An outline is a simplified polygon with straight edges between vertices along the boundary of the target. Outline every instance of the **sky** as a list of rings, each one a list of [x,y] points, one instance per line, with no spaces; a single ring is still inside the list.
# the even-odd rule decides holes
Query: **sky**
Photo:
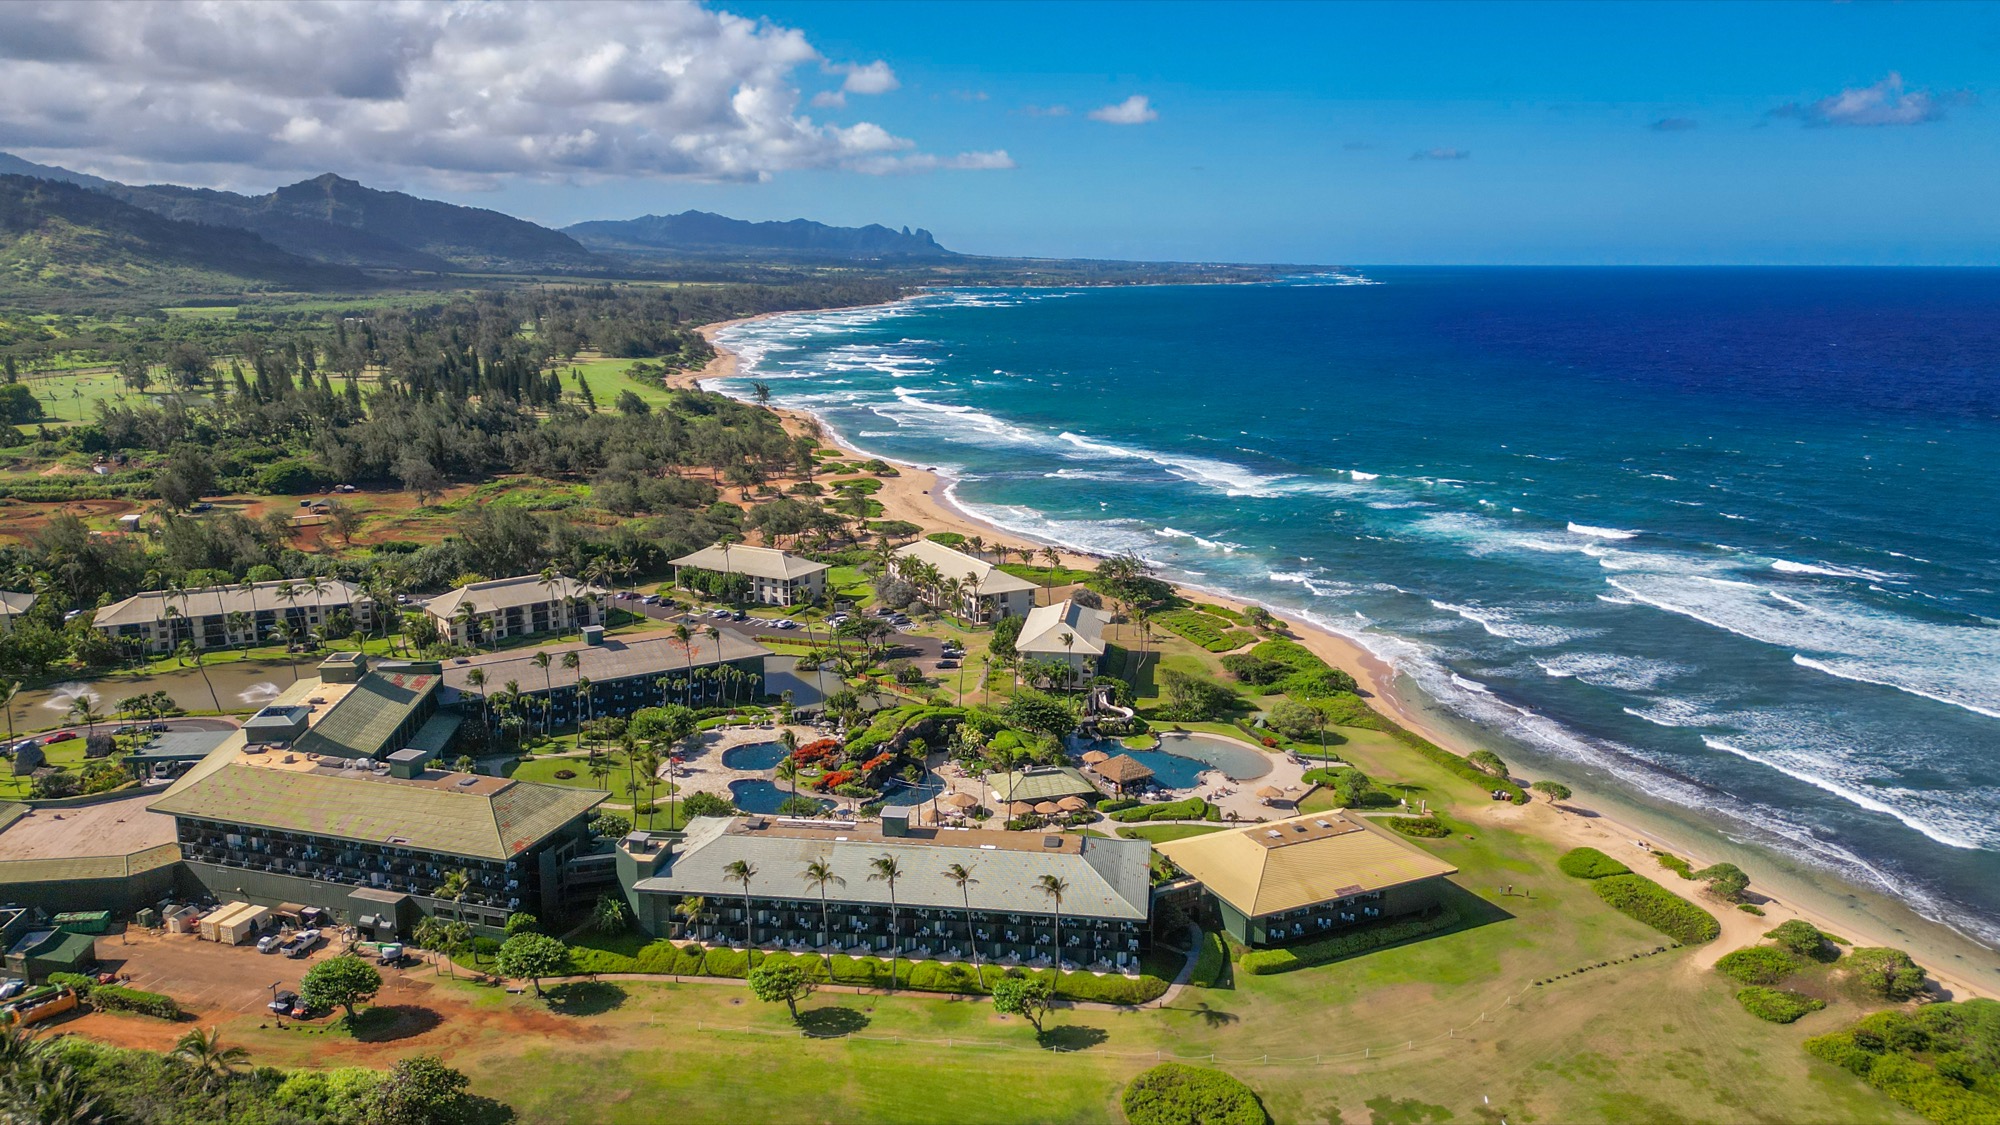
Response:
[[[2000,4],[1316,4],[808,3],[229,4],[109,2],[0,5],[0,151],[115,178],[258,191],[324,172],[557,224],[699,208],[742,218],[922,226],[949,248],[977,254],[1328,264],[2000,264]]]

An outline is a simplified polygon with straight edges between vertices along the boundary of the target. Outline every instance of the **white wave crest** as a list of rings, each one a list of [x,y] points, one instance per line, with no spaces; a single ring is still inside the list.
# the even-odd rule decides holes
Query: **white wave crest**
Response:
[[[1784,573],[1831,577],[1882,581],[1896,579],[1898,575],[1856,567],[1852,568],[1828,564],[1811,564],[1782,559],[1776,559],[1770,563],[1770,569]]]
[[[1598,539],[1613,540],[1625,540],[1637,537],[1640,532],[1605,527],[1601,527],[1569,522],[1566,527],[1570,533]]]
[[[1979,844],[1917,816],[1907,810],[1852,785],[1833,780],[1824,775],[1823,763],[1799,760],[1797,755],[1784,752],[1754,753],[1722,739],[1704,735],[1701,741],[1712,749],[1728,753],[1775,770],[1804,783],[1833,794],[1860,807],[1895,818],[1906,826],[1939,843],[1962,849],[1978,849]]]
[[[1290,475],[1264,475],[1226,461],[1161,453],[1141,447],[1128,447],[1066,431],[1057,436],[1063,441],[1081,450],[1101,456],[1150,462],[1185,480],[1221,491],[1230,496],[1270,497],[1279,494],[1274,487]]]

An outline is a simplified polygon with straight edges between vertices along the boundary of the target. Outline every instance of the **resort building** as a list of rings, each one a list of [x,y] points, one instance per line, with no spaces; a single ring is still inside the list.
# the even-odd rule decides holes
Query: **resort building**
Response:
[[[982,780],[990,792],[993,800],[1002,804],[1023,802],[1037,804],[1047,801],[1059,802],[1067,797],[1081,798],[1093,804],[1103,796],[1094,784],[1077,769],[1067,766],[1037,766],[1022,770],[984,774]]]
[[[600,601],[606,591],[560,575],[526,575],[470,584],[432,600],[424,611],[435,621],[442,636],[457,645],[491,644],[505,639],[543,633],[568,631],[602,623],[603,611]]]
[[[1065,664],[1070,670],[1066,682],[1070,687],[1085,683],[1098,674],[1106,653],[1104,630],[1110,621],[1110,614],[1066,599],[1056,604],[1034,608],[1027,615],[1015,644],[1016,651],[1025,659]]]
[[[823,949],[918,959],[965,960],[976,950],[986,962],[1047,964],[1056,948],[1057,902],[1041,890],[1039,879],[1048,874],[1066,884],[1060,903],[1061,960],[1069,967],[1135,972],[1149,941],[1149,844],[1084,836],[911,828],[901,810],[889,810],[880,825],[763,817],[694,819],[683,833],[633,833],[617,849],[618,874],[639,925],[649,934],[774,949]],[[822,886],[803,877],[807,866],[823,861],[835,876]],[[875,864],[886,856],[899,868],[892,888]],[[747,888],[730,873],[738,860],[754,873]],[[945,871],[961,864],[973,878],[962,886]]]
[[[0,632],[11,632],[17,620],[31,609],[36,599],[36,595],[32,593],[0,591]]]
[[[204,587],[195,589],[142,592],[97,610],[92,624],[105,635],[132,648],[154,653],[171,652],[187,641],[202,650],[260,643],[283,637],[288,630],[299,629],[326,634],[330,624],[342,635],[355,629],[368,629],[373,622],[374,604],[357,586],[337,579],[307,579]],[[347,619],[344,623],[334,619],[343,613]]]
[[[747,599],[758,604],[790,606],[823,597],[826,589],[826,576],[829,566],[778,549],[720,543],[674,560],[677,584],[685,584],[684,571],[695,570],[742,576],[747,580]]]
[[[992,563],[959,552],[927,539],[920,539],[896,550],[891,564],[897,577],[915,586],[924,602],[937,610],[975,624],[988,624],[1010,616],[1025,617],[1034,606],[1036,584],[1003,571]],[[958,584],[955,605],[952,583]]]
[[[1268,946],[1325,936],[1381,919],[1420,912],[1437,904],[1447,877],[1457,869],[1363,818],[1331,812],[1305,815],[1161,843],[1157,849],[1176,866],[1201,883],[1225,930],[1236,940],[1250,946]]]
[[[584,718],[626,715],[641,708],[677,701],[701,707],[754,701],[761,692],[769,650],[728,629],[694,633],[686,644],[667,634],[650,634],[627,638],[604,636],[599,629],[585,628],[585,640],[447,661],[443,666],[444,702],[457,704],[461,712],[470,713],[472,701],[516,688],[531,703],[534,721],[561,728]],[[578,689],[579,677],[588,681],[588,699]],[[536,658],[539,652],[550,657],[545,668]]]

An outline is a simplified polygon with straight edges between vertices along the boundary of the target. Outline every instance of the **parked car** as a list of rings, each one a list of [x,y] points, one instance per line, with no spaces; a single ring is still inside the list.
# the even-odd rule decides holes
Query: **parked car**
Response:
[[[75,738],[79,736],[72,730],[63,730],[44,736],[43,740],[44,746]]]
[[[286,957],[294,959],[306,957],[321,942],[321,932],[317,929],[307,929],[300,932],[293,938],[280,947]]]
[[[10,999],[24,990],[27,985],[27,981],[20,978],[11,978],[0,982],[0,1002]]]
[[[267,954],[276,951],[284,939],[283,935],[273,932],[263,936],[256,942],[256,948],[259,953]]]
[[[274,1013],[289,1015],[300,1002],[300,997],[296,992],[289,990],[280,990],[275,994],[274,999],[267,1004],[267,1008]]]
[[[789,618],[783,618],[773,622],[773,627],[780,630],[791,630],[797,628],[797,622]]]

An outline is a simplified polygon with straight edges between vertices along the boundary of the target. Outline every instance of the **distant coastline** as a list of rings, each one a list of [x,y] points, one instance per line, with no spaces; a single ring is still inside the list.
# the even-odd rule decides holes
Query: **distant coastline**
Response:
[[[1744,865],[1757,889],[1771,898],[1762,917],[1729,910],[1715,911],[1724,927],[1722,939],[1702,949],[1694,963],[1704,968],[1728,950],[1758,941],[1763,931],[1790,917],[1798,917],[1861,944],[1897,946],[1909,950],[1953,996],[2000,998],[2000,971],[1989,950],[1944,923],[1918,915],[1905,904],[1763,849],[1738,845],[1691,810],[1658,808],[1631,794],[1558,771],[1537,770],[1574,786],[1578,797],[1568,804],[1585,815],[1561,814],[1539,800],[1527,806],[1496,805],[1483,811],[1486,817],[1569,846],[1595,846],[1646,870],[1654,866],[1640,843],[1687,858],[1698,866],[1727,860]],[[1238,610],[1257,603],[1285,620],[1299,641],[1331,664],[1352,674],[1377,705],[1403,726],[1461,755],[1481,746],[1477,726],[1450,714],[1407,676],[1357,642],[1307,620],[1289,608],[1247,599],[1226,590],[1180,581],[1178,589]],[[808,410],[772,407],[793,429],[818,431],[825,446],[862,458],[883,458],[901,469],[876,495],[888,517],[916,524],[927,534],[941,530],[991,538],[996,535],[1056,547],[1069,565],[1092,565],[1102,557],[980,519],[953,501],[953,479],[932,469],[862,448]],[[717,353],[704,368],[671,375],[667,385],[707,389],[716,381],[745,378],[739,356],[716,338],[727,328],[757,321],[846,310],[772,313],[711,324],[699,329]],[[1693,890],[1670,879],[1662,884],[1695,900]]]

